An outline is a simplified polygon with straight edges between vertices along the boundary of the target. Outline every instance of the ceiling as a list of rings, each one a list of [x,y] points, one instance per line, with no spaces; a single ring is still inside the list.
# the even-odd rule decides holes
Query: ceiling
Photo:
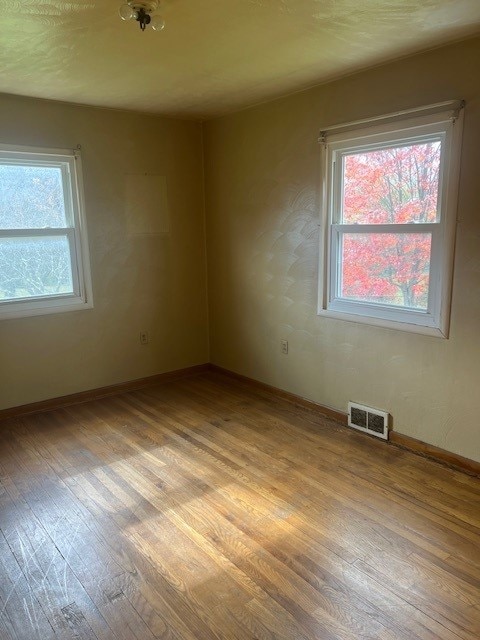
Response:
[[[239,109],[398,57],[480,33],[480,0],[164,0],[161,11],[166,21],[166,29],[160,33],[148,29],[142,33],[135,22],[122,22],[117,12],[122,0],[72,0],[68,1],[28,0],[0,0],[0,23],[2,34],[0,50],[0,92],[18,94],[85,104],[201,119],[209,118]]]

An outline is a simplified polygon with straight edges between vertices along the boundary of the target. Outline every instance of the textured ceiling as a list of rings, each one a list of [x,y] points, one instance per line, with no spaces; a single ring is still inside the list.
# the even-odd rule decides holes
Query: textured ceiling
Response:
[[[146,31],[142,34],[136,23],[121,21],[117,13],[122,0],[74,0],[70,1],[24,0],[0,0],[1,45],[0,50],[0,91],[78,103],[198,118],[208,118],[307,87],[361,68],[469,36],[480,32],[480,0],[166,0],[161,7],[167,25],[163,32]]]

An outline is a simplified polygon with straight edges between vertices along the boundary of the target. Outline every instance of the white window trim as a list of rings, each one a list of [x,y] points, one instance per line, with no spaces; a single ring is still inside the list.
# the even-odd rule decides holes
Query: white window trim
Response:
[[[320,137],[322,157],[320,243],[318,315],[353,322],[447,338],[449,329],[459,175],[464,103],[459,101],[453,101],[364,121],[337,125],[322,131]],[[339,196],[339,182],[334,180],[333,163],[336,157],[351,151],[374,149],[379,147],[421,140],[422,136],[429,140],[433,137],[442,138],[443,143],[439,208],[440,212],[440,223],[389,225],[351,225],[351,231],[360,233],[373,227],[377,233],[383,227],[390,232],[420,232],[424,226],[432,235],[431,278],[429,288],[429,303],[427,312],[399,307],[339,299],[335,297],[332,283],[335,278],[335,247],[340,229],[347,230],[347,225],[338,225],[335,220],[336,202]]]
[[[39,236],[64,236],[68,238],[72,265],[72,276],[74,293],[4,301],[0,301],[0,320],[34,316],[93,308],[93,299],[88,241],[84,203],[82,166],[80,150],[41,148],[0,144],[0,152],[3,159],[20,160],[27,163],[47,165],[51,163],[57,166],[61,163],[63,189],[66,200],[66,217],[72,226],[64,228],[30,229],[12,230],[0,229],[0,237]]]

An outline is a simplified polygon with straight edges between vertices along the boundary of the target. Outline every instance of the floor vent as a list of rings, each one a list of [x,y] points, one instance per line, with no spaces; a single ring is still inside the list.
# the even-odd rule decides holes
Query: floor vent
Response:
[[[356,429],[383,439],[388,440],[388,413],[369,407],[355,403],[348,402],[348,425]]]

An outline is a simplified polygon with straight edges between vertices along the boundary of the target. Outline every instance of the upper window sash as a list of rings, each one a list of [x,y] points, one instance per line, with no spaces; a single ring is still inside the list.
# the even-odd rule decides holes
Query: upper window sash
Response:
[[[61,173],[61,177],[65,218],[65,224],[50,228],[74,228],[79,218],[78,214],[76,210],[79,206],[75,201],[79,197],[76,176],[75,162],[80,156],[77,150],[69,152],[68,156],[66,152],[60,153],[59,150],[46,150],[32,152],[31,148],[26,148],[20,152],[17,147],[14,148],[9,145],[0,145],[0,160],[2,165],[7,165],[27,167],[47,167],[59,169]],[[31,228],[46,228],[44,226]],[[76,193],[73,193],[73,188]]]
[[[430,143],[440,143],[438,154],[440,159],[438,173],[439,178],[436,199],[436,223],[441,219],[441,201],[442,187],[445,159],[446,131],[433,135],[425,135],[407,138],[403,137],[396,141],[390,141],[390,143],[362,144],[347,149],[343,148],[332,150],[331,159],[333,165],[332,180],[332,201],[331,222],[338,224],[349,224],[345,220],[345,180],[347,169],[346,162],[348,158],[353,158],[378,151],[396,150],[425,146]],[[410,221],[403,222],[399,220],[391,224],[408,224]],[[365,225],[369,224],[359,220],[353,224]]]

